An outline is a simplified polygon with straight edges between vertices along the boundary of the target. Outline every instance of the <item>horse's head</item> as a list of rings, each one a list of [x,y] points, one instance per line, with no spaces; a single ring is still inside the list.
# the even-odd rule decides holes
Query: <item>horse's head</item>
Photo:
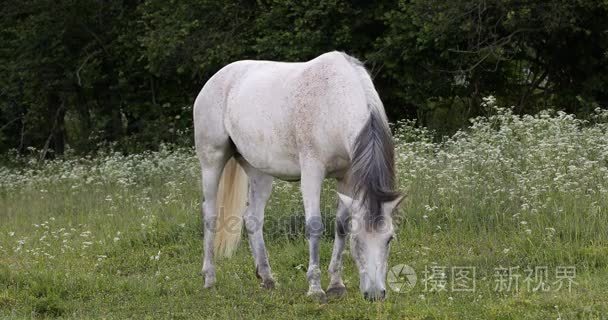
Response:
[[[360,273],[360,290],[366,299],[371,300],[381,300],[385,298],[386,294],[386,289],[385,282],[387,271],[387,266],[390,243],[394,236],[392,213],[404,196],[399,196],[393,200],[380,203],[379,212],[370,212],[370,207],[365,205],[359,200],[351,198],[345,195],[339,194],[340,201],[351,211],[351,226],[350,249]]]

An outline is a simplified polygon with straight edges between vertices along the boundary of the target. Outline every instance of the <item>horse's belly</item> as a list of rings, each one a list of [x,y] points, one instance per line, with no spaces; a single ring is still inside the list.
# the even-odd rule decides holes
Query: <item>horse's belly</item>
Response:
[[[301,173],[298,155],[284,149],[280,149],[275,146],[263,144],[251,144],[241,140],[239,143],[235,142],[235,144],[240,155],[249,165],[263,172],[278,178],[286,180],[299,180]]]
[[[292,133],[287,126],[281,126],[281,124],[286,122],[276,121],[270,121],[273,117],[266,117],[263,110],[258,109],[256,114],[249,113],[247,116],[229,119],[226,124],[229,134],[239,153],[249,165],[272,176],[289,180],[299,179],[300,173],[299,153]]]

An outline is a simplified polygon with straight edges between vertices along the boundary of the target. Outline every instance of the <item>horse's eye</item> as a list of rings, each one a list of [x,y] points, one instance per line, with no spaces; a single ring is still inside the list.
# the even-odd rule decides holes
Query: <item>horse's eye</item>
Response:
[[[394,235],[392,235],[388,238],[386,246],[387,244],[387,247],[394,238]]]

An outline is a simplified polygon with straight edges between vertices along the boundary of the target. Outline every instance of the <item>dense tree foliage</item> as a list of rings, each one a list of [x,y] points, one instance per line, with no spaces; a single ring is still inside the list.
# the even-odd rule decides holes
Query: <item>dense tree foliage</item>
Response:
[[[414,118],[441,133],[447,133],[466,124],[467,119],[485,112],[480,105],[482,96],[493,94],[504,104],[515,105],[517,112],[534,112],[541,108],[552,107],[582,114],[608,102],[608,0],[557,0],[545,1],[523,0],[383,0],[371,2],[356,0],[242,0],[238,1],[200,0],[3,0],[0,16],[0,152],[15,148],[22,152],[30,147],[62,153],[67,145],[80,152],[87,152],[107,143],[115,143],[124,151],[154,148],[161,142],[191,143],[191,104],[205,81],[226,63],[243,59],[303,61],[330,50],[343,50],[367,62],[391,119]]]

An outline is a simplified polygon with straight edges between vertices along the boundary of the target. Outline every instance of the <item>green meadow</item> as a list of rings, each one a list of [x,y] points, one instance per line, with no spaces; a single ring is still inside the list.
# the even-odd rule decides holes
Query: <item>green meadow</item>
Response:
[[[344,259],[344,278],[348,291],[346,297],[320,304],[307,298],[306,270],[308,257],[299,184],[277,181],[267,209],[265,231],[272,270],[278,283],[272,292],[260,287],[245,238],[233,257],[218,259],[216,288],[202,289],[201,263],[202,245],[200,170],[193,149],[162,145],[159,151],[128,155],[106,151],[84,157],[69,153],[58,159],[38,162],[35,149],[29,157],[9,155],[0,169],[0,319],[60,318],[65,319],[539,319],[608,319],[608,113],[599,110],[587,120],[580,120],[571,115],[548,110],[535,115],[517,116],[509,108],[492,108],[492,115],[473,119],[469,128],[438,141],[433,134],[406,121],[394,125],[399,187],[407,196],[395,216],[397,235],[392,244],[388,267],[396,266],[396,281],[390,283],[386,301],[368,303],[358,291],[358,273],[350,256]],[[327,180],[322,199],[326,230],[321,247],[324,286],[328,285],[327,271],[333,240],[333,219],[336,202],[335,184]],[[416,282],[399,272],[399,264],[413,268]]]

